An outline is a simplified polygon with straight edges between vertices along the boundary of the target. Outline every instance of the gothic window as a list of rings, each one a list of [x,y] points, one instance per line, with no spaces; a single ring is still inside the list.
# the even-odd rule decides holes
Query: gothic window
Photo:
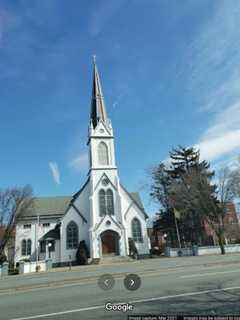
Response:
[[[100,216],[102,216],[106,215],[106,203],[105,199],[106,193],[105,195],[105,190],[101,189],[99,192],[99,210]]]
[[[111,189],[108,189],[106,193],[106,202],[107,212],[109,215],[113,215],[114,213],[114,204],[113,193]]]
[[[41,241],[40,244],[40,253],[46,253],[46,242],[45,241]]]
[[[106,191],[102,189],[99,192],[99,208],[100,216],[103,216],[107,214],[112,215],[114,214],[114,202],[113,193],[111,189],[109,189]]]
[[[31,255],[32,243],[31,239],[28,239],[27,242],[27,247],[26,252],[27,250],[27,255]]]
[[[76,249],[78,245],[78,227],[76,223],[72,221],[68,224],[66,232],[66,243],[67,249]]]
[[[25,239],[23,239],[21,245],[21,252],[22,256],[25,256],[27,253],[27,243]]]
[[[135,242],[141,242],[143,241],[142,234],[141,225],[140,221],[136,218],[135,217],[132,221],[132,237]]]
[[[107,165],[109,164],[108,149],[108,148],[106,144],[107,143],[101,142],[98,147],[98,156],[99,164],[102,165]]]

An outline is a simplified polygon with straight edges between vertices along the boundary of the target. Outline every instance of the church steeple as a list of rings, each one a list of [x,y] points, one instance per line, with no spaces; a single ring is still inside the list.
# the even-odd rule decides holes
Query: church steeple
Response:
[[[94,128],[95,128],[100,120],[107,124],[108,118],[107,120],[107,116],[102,89],[100,79],[97,68],[95,57],[94,56],[93,65],[93,84],[92,93],[91,110],[91,114],[90,116],[93,127]]]

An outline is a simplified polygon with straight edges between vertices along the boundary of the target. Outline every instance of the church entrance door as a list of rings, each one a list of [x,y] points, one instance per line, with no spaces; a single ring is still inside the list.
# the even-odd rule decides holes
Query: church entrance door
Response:
[[[118,234],[114,231],[110,230],[106,230],[101,234],[102,250],[102,255],[118,255],[119,253],[119,238]]]

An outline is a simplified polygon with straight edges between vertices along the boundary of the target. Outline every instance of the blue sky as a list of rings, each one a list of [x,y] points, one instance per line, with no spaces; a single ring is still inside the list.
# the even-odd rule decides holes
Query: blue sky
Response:
[[[96,53],[108,114],[112,121],[115,134],[117,160],[121,181],[129,191],[140,191],[147,211],[152,214],[157,207],[149,201],[146,170],[150,167],[167,158],[172,147],[179,145],[187,146],[194,145],[200,147],[202,158],[210,161],[215,168],[225,163],[233,165],[240,148],[240,2],[232,0],[219,1],[205,0],[143,0],[62,1],[58,0],[0,0],[0,114],[1,124],[0,129],[1,159],[0,174],[1,188],[30,183],[37,196],[70,195],[77,191],[85,180],[87,172],[87,153],[86,144],[90,105],[92,77],[92,55]]]

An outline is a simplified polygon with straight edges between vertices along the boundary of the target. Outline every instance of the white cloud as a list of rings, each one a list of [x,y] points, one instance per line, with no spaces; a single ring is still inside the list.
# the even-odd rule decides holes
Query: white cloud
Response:
[[[199,110],[206,113],[206,118],[208,118],[209,124],[199,138],[196,147],[200,148],[201,157],[208,160],[216,161],[229,159],[229,162],[237,153],[240,154],[240,58],[240,30],[238,27],[239,23],[240,5],[238,2],[223,1],[216,3],[214,13],[206,23],[206,21],[188,48],[185,58],[188,63],[186,73],[183,70],[183,75],[186,75],[186,88],[196,93],[195,95],[199,104]]]
[[[77,171],[86,171],[88,167],[88,153],[86,152],[82,153],[81,153],[78,155],[69,163],[70,167],[71,167]]]
[[[199,144],[195,146],[200,149],[202,159],[211,160],[215,160],[223,156],[231,153],[235,150],[240,150],[240,129],[238,130],[228,131],[224,133],[218,137],[206,140],[204,140]]]
[[[60,183],[60,174],[57,163],[55,162],[51,162],[50,160],[49,165],[53,178],[54,182],[59,185]]]
[[[203,134],[197,147],[201,148],[200,149],[202,158],[209,160],[215,160],[221,157],[226,155],[231,157],[233,152],[240,153],[240,100],[238,103],[231,105],[227,106],[225,110],[215,114],[212,125],[207,128],[207,129]]]

